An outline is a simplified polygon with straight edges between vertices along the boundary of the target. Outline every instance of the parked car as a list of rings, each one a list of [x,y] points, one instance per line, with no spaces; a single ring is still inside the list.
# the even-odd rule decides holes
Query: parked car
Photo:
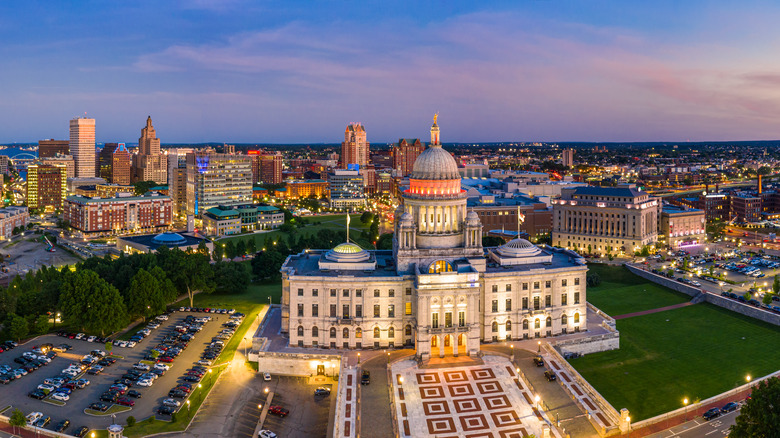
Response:
[[[557,379],[556,375],[553,371],[549,370],[546,370],[544,374],[545,378],[549,381],[554,381]]]
[[[81,426],[74,434],[74,436],[78,438],[84,437],[88,434],[90,430],[88,427],[84,426]]]
[[[40,418],[35,422],[35,426],[40,428],[44,428],[51,421],[51,417],[49,416],[45,416]]]
[[[134,406],[135,402],[135,401],[129,398],[125,397],[121,397],[115,402],[118,404],[124,406],[130,406],[130,407]]]
[[[331,389],[326,387],[319,387],[314,390],[314,395],[317,396],[329,396],[331,392]]]
[[[174,414],[175,410],[173,407],[164,405],[157,408],[157,413],[161,415],[169,415]]]
[[[40,400],[46,397],[46,393],[41,390],[37,389],[28,393],[28,396],[35,399]]]
[[[544,361],[542,357],[540,356],[535,356],[533,359],[534,364],[538,367],[544,366]]]
[[[142,396],[142,395],[139,391],[130,389],[132,390],[127,391],[126,396],[136,398],[141,398]]]
[[[61,421],[52,429],[56,432],[62,432],[68,428],[70,424],[70,420],[65,419]]]
[[[361,379],[361,383],[362,385],[366,385],[370,384],[370,372],[365,370],[362,373]]]
[[[734,411],[738,408],[738,404],[734,402],[730,402],[720,408],[720,413],[725,413]]]
[[[264,372],[263,375],[263,380],[266,381],[270,381],[271,379],[271,374],[267,372]]]
[[[269,430],[265,429],[262,429],[258,434],[258,438],[277,438],[277,434]]]
[[[703,418],[708,421],[719,416],[720,416],[721,412],[719,408],[712,408],[707,411],[703,414]]]
[[[289,410],[277,405],[275,405],[270,407],[268,412],[271,414],[276,415],[283,418],[289,414]]]
[[[59,401],[65,402],[69,400],[69,395],[63,393],[57,392],[55,392],[55,393],[51,395],[51,399]]]
[[[162,403],[164,406],[179,407],[181,404],[182,403],[172,398],[167,398],[163,400]]]

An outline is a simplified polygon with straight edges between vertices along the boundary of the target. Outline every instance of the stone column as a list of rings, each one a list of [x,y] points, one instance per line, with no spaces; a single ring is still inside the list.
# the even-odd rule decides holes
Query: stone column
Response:
[[[453,335],[453,353],[454,357],[458,357],[458,352],[459,342],[458,337],[459,339],[459,335]]]

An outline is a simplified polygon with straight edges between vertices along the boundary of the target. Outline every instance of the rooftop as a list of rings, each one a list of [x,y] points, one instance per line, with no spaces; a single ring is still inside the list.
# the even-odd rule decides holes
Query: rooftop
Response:
[[[148,192],[147,194],[140,196],[124,196],[108,198],[94,197],[89,197],[78,195],[74,195],[66,197],[67,201],[84,204],[89,203],[114,202],[140,201],[145,200],[145,201],[154,200],[171,200],[169,196]]]
[[[196,246],[203,242],[207,241],[207,239],[186,234],[173,233],[167,232],[160,234],[155,234],[131,236],[122,236],[118,237],[118,241],[125,241],[145,246],[154,251],[162,246],[166,246],[172,248],[190,246]]]
[[[634,188],[622,187],[608,187],[586,186],[582,186],[580,187],[576,187],[574,193],[576,195],[601,196],[626,197],[634,197],[648,194]]]

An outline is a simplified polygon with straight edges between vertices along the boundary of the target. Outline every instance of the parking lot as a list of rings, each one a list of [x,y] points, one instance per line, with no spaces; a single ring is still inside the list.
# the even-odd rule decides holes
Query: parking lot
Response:
[[[10,275],[23,274],[31,270],[35,270],[39,269],[41,265],[54,266],[60,266],[68,264],[74,264],[81,260],[61,248],[55,248],[54,252],[47,251],[48,245],[42,242],[40,234],[34,234],[29,230],[25,236],[17,236],[8,243],[3,246],[0,250],[3,254],[11,256],[3,260],[4,264]]]
[[[268,413],[263,428],[272,431],[282,438],[325,437],[327,433],[330,404],[336,396],[335,392],[328,396],[313,396],[314,388],[322,386],[331,388],[331,385],[314,385],[309,383],[310,377],[272,376],[272,380],[268,382],[257,382],[262,384],[263,388],[268,387],[274,394],[271,405],[282,407],[290,412],[284,418]]]
[[[48,364],[29,374],[0,387],[0,406],[18,408],[26,414],[37,411],[51,417],[50,428],[61,420],[68,419],[72,423],[66,432],[74,432],[78,427],[104,428],[112,423],[111,415],[97,416],[83,412],[91,403],[99,401],[100,396],[119,378],[143,358],[151,347],[156,345],[190,314],[196,317],[207,316],[205,313],[175,312],[147,337],[132,348],[113,347],[111,353],[124,357],[98,375],[84,375],[91,383],[83,389],[74,389],[65,405],[59,406],[44,400],[31,399],[27,394],[48,378],[59,376],[62,370],[96,349],[106,350],[104,344],[60,337],[53,334],[44,336],[14,349],[0,354],[0,363],[16,368],[20,366],[13,360],[38,345],[49,343],[55,346],[65,343],[74,347],[65,353],[61,353]],[[229,320],[229,315],[208,314],[213,320],[204,324],[202,330],[195,334],[189,344],[171,364],[171,369],[154,381],[151,387],[131,387],[141,393],[143,397],[134,400],[136,404],[130,410],[116,415],[116,421],[123,424],[131,414],[139,421],[150,416],[167,396],[170,389],[176,386],[179,380],[199,359],[204,349],[223,328],[221,324]],[[194,388],[189,397],[204,397],[197,389],[197,383],[193,383]],[[206,373],[203,380],[210,379],[211,374]]]

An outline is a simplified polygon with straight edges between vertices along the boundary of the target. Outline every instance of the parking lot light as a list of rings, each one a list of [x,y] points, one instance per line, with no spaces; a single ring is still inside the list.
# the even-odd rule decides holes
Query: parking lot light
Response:
[[[262,410],[262,404],[258,404],[258,409],[261,410]]]
[[[749,384],[751,380],[751,376],[748,374],[746,377],[747,384],[748,382]]]
[[[267,394],[268,394],[269,390],[269,388],[267,387],[264,388],[264,393]]]

